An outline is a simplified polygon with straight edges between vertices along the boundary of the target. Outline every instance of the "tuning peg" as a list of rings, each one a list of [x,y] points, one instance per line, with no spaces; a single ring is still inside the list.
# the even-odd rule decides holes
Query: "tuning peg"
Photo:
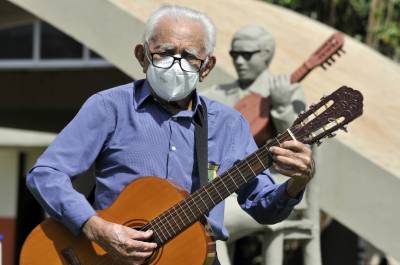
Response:
[[[332,138],[336,136],[336,134],[337,133],[333,132],[327,136],[330,138]]]
[[[347,52],[342,48],[340,48],[339,51],[340,51],[344,54]]]
[[[347,133],[348,132],[347,127],[345,124],[344,126],[340,128],[342,130]]]
[[[319,146],[323,143],[319,140],[314,143],[318,144],[316,145]]]
[[[328,59],[331,60],[332,64],[333,63],[335,62],[335,58],[334,60],[333,56],[332,56]]]
[[[321,68],[322,66],[323,70],[326,70],[327,69],[325,65],[323,64],[321,64]]]
[[[328,59],[326,62],[330,67],[332,64]]]

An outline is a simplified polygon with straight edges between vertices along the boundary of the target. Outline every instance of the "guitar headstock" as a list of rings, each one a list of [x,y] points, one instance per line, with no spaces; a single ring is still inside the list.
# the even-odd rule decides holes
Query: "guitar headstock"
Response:
[[[330,66],[336,61],[333,57],[334,54],[341,56],[340,52],[344,53],[343,47],[344,43],[344,36],[341,32],[336,32],[329,37],[310,57],[307,62],[306,65],[311,69],[321,65],[324,70],[326,69],[326,64]]]
[[[343,86],[338,89],[328,96],[322,97],[320,101],[316,104],[311,105],[309,109],[305,112],[300,114],[290,129],[294,136],[297,140],[306,144],[311,144],[315,143],[319,144],[321,139],[327,137],[333,137],[336,130],[341,129],[346,131],[346,125],[362,114],[363,108],[363,95],[358,91],[346,86]]]

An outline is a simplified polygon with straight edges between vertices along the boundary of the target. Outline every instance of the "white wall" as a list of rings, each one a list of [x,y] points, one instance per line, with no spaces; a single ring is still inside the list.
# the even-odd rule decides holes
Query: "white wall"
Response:
[[[383,251],[400,260],[400,254],[400,179],[376,164],[362,154],[362,150],[354,150],[336,140],[330,140],[319,147],[317,154],[317,168],[316,175],[320,184],[320,204],[323,209],[350,229],[372,243]],[[400,159],[395,156],[391,159]]]

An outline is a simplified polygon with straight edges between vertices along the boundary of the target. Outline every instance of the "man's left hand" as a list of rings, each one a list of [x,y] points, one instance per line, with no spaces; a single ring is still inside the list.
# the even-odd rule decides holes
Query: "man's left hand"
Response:
[[[276,146],[269,148],[274,162],[273,166],[276,171],[291,178],[288,183],[287,191],[290,197],[296,197],[305,187],[312,177],[314,172],[314,162],[312,158],[312,153],[310,148],[299,141],[292,140],[290,141],[286,141],[281,144],[280,147]]]

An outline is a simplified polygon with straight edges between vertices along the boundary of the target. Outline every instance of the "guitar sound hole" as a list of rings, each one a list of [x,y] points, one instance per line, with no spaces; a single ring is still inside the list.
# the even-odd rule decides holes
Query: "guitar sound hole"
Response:
[[[146,259],[145,264],[153,265],[157,264],[162,254],[163,248],[162,246],[158,246],[158,247],[149,258]],[[139,219],[133,219],[135,220],[130,220],[124,223],[123,225],[127,226],[134,229],[138,230],[148,223],[148,221],[147,220]]]

